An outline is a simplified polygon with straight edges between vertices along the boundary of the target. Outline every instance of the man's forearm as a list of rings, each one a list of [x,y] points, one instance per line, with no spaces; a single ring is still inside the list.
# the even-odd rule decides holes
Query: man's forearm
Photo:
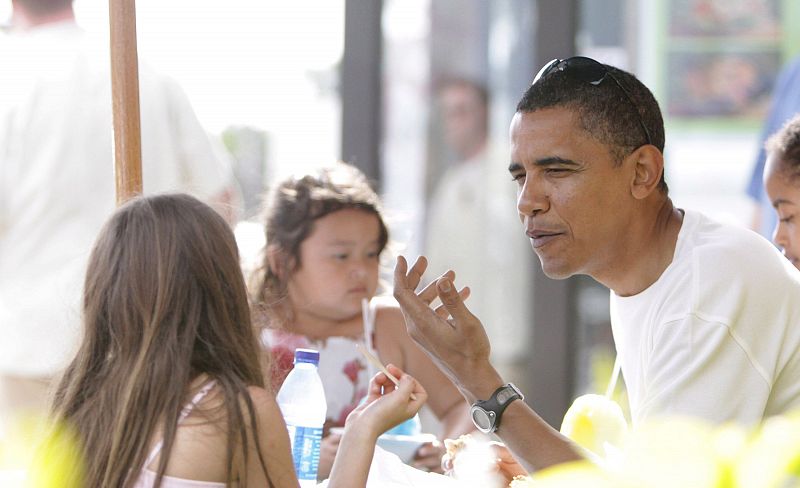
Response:
[[[532,409],[522,401],[513,401],[503,412],[498,430],[495,432],[520,460],[537,470],[565,462],[583,459],[578,450],[571,441],[550,426]],[[489,398],[497,388],[506,383],[490,364],[475,368],[471,374],[459,379],[458,386],[465,398],[471,403]]]
[[[502,416],[502,420],[496,433],[516,456],[537,470],[565,462],[584,459],[571,441],[549,425],[532,409],[522,401],[514,401],[507,407]]]

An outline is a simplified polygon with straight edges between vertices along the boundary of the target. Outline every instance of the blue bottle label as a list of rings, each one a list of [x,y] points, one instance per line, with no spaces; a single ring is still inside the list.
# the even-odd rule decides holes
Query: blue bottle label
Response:
[[[287,425],[289,434],[294,465],[298,480],[312,480],[316,481],[319,461],[322,427],[307,427],[291,425]]]

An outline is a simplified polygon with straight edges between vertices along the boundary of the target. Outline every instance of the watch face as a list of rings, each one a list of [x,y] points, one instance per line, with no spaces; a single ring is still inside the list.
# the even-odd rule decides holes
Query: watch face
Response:
[[[485,432],[489,432],[493,429],[494,425],[494,420],[493,422],[495,416],[494,412],[488,412],[480,407],[474,406],[471,410],[471,414],[473,422],[479,430]]]

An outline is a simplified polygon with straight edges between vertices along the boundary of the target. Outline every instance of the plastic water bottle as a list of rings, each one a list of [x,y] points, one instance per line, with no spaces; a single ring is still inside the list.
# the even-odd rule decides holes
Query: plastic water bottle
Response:
[[[301,488],[316,486],[322,431],[326,416],[327,406],[322,382],[318,373],[319,352],[311,349],[296,349],[295,353],[294,366],[281,387],[277,396],[277,401],[288,429],[295,469]]]

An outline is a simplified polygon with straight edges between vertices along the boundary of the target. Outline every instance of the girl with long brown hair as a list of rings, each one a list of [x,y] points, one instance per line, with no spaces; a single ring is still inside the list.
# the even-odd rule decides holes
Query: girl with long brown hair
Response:
[[[74,429],[80,442],[83,467],[80,485],[95,487],[148,487],[297,486],[286,428],[273,396],[262,377],[263,360],[252,324],[234,235],[224,220],[212,209],[189,195],[178,194],[136,198],[119,208],[102,229],[92,252],[86,275],[83,306],[84,337],[79,351],[67,370],[56,392],[53,410],[56,420]],[[395,368],[392,372],[402,378],[397,389],[381,374],[373,379],[367,404],[349,416],[343,441],[349,445],[347,456],[334,468],[329,486],[364,486],[377,435],[415,413],[427,396],[414,379]]]

